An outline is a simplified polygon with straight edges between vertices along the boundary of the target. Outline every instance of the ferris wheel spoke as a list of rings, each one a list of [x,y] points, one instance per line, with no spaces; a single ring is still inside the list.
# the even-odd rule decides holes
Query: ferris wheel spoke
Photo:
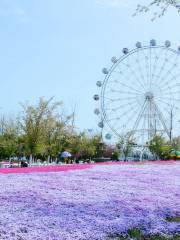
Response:
[[[140,42],[137,46],[137,48],[127,54],[126,49],[123,49],[124,55],[120,59],[113,58],[112,60],[113,64],[110,70],[104,68],[103,72],[106,76],[104,82],[104,86],[102,83],[100,102],[104,120],[118,137],[121,132],[133,134],[139,138],[141,135],[141,140],[144,142],[148,141],[155,133],[169,133],[168,127],[169,121],[169,115],[171,108],[180,113],[180,92],[180,72],[179,68],[180,62],[179,58],[180,54],[169,47],[168,40],[164,47],[155,45],[151,40],[151,45],[143,47]]]
[[[136,63],[137,63],[140,74],[141,75],[139,75],[141,80],[142,80],[141,84],[143,85],[143,89],[146,91],[145,77],[142,69],[141,64],[142,61],[139,59],[141,59],[140,54],[141,50],[137,50],[137,57],[136,59],[134,55],[134,59]]]
[[[173,98],[169,97],[164,97],[166,98],[162,97],[159,97],[159,99],[165,99],[169,100],[178,101],[179,103],[180,99],[180,98],[178,99],[171,97]]]
[[[152,85],[151,87],[152,83],[152,49],[150,46],[149,51],[149,88],[151,92]]]
[[[159,101],[168,105],[168,106],[172,106],[171,105],[169,101],[166,101],[166,97],[165,100],[162,98],[158,97],[154,100],[157,101]]]
[[[167,102],[165,102],[167,101],[163,99],[159,99],[160,102],[166,103],[168,104],[165,104],[172,108],[172,106],[178,106],[176,102],[175,103],[173,99],[172,101],[170,100]],[[175,108],[180,110],[180,107],[173,107]],[[166,111],[169,109],[165,108],[164,110]]]
[[[180,90],[180,86],[178,84],[170,85],[171,86],[167,85],[170,83],[168,82],[166,82],[165,87],[160,89],[162,90],[160,91],[165,92],[169,90],[170,91],[171,90],[175,91],[176,90]]]
[[[114,118],[113,121],[113,126],[117,126],[120,130],[121,127],[121,129],[125,129],[126,128],[127,130],[127,125],[129,125],[129,124],[132,120],[132,117],[137,113],[138,109],[138,107],[134,110],[133,108],[134,112],[132,110],[133,114],[132,113],[131,117],[127,118],[126,122],[125,119],[123,125],[122,122],[123,117]],[[129,121],[127,120],[130,119],[131,121]],[[118,124],[121,123],[121,125]]]
[[[143,95],[141,94],[136,92],[124,91],[111,89],[111,90],[106,92],[106,94],[113,93],[127,94],[132,95]]]
[[[145,129],[146,128],[146,124],[147,122],[145,117],[144,116],[143,121],[142,128]],[[146,131],[143,131],[142,135],[142,139],[144,143],[145,141],[145,137]]]
[[[178,87],[180,86],[180,84],[176,83],[175,85],[174,82],[178,80],[178,79],[173,76],[173,77],[167,80],[166,78],[166,82],[165,80],[164,84],[159,85],[159,89],[160,87],[163,91],[164,90],[171,88]],[[169,85],[170,84],[172,85]]]
[[[179,77],[180,79],[180,72],[179,72],[175,75],[171,74],[172,78],[171,77],[170,81],[177,80]]]
[[[133,65],[129,63],[129,62],[128,60],[128,64],[130,71],[132,77],[133,75],[133,80],[135,78],[137,82],[142,89],[146,90],[144,85],[142,81],[141,83],[141,79],[139,79],[139,77],[137,75],[135,70],[131,67]]]
[[[143,58],[145,62],[144,70],[145,69],[147,68],[147,56],[146,56],[144,51],[142,51]],[[147,85],[147,72],[146,70],[145,76],[146,82],[146,87]]]
[[[157,98],[156,101],[158,101],[162,103],[167,105],[168,107],[172,108],[172,103],[168,100],[167,102],[167,98],[163,99],[164,98]],[[180,108],[176,106],[175,108],[176,108],[180,110]],[[167,110],[167,108],[164,109]],[[178,100],[178,102],[179,102],[179,101]]]
[[[143,117],[143,114],[146,109],[146,106],[147,100],[145,100],[139,112],[138,111],[138,115],[136,119],[132,129],[133,131],[138,128],[138,126],[142,117]]]
[[[132,107],[125,110],[127,111],[122,112],[120,116],[119,114],[118,117],[114,117],[110,119],[107,120],[110,121],[118,120],[118,121],[127,116],[131,111],[132,110],[137,109],[139,107],[137,103],[136,106],[137,107]]]
[[[160,79],[162,73],[167,63],[167,61],[168,49],[165,49],[164,52],[163,57],[164,59],[159,69],[159,70],[156,75],[157,76],[154,80],[153,83],[153,85],[155,81],[156,83],[158,79]]]
[[[143,92],[139,90],[134,88],[134,87],[128,85],[123,82],[120,82],[123,81],[130,82],[128,81],[130,80],[125,77],[120,81],[121,80],[114,79],[109,82],[112,83],[119,84],[132,90],[136,92],[142,93]],[[123,74],[117,71],[115,72],[121,74]]]
[[[161,111],[161,109],[159,109],[159,108],[155,103],[154,105],[157,113],[157,118],[158,116],[159,120],[161,123],[168,137],[169,137],[169,130],[167,126],[166,122],[163,115]]]
[[[169,82],[166,83],[164,88],[159,87],[160,91],[159,94],[156,95],[159,96],[159,95],[161,96],[172,93],[176,94],[174,93],[179,93],[180,91],[180,86],[176,85],[169,86]]]
[[[112,113],[117,111],[119,108],[119,110],[122,109],[127,108],[125,107],[136,105],[137,103],[137,102],[133,100],[131,101],[130,102],[128,98],[127,101],[122,104],[122,102],[120,105],[116,103],[116,105],[109,103],[105,103],[104,106],[104,110],[106,111],[110,111],[108,110],[112,111],[113,112]],[[109,113],[110,115],[111,113],[111,112]]]
[[[160,96],[165,95],[169,93],[174,93],[175,94],[180,93],[180,86],[173,86],[173,87],[168,85],[168,84],[167,82],[166,87],[162,88],[160,88],[160,93],[159,94]]]
[[[168,89],[172,88],[170,89],[174,88],[178,88],[177,87],[180,89],[180,84],[177,84],[177,83],[173,85],[172,84],[170,88],[168,84],[168,82],[165,86],[165,88],[161,88],[162,93],[164,91],[170,90]]]
[[[127,122],[132,121],[133,117],[137,116],[137,114],[139,111],[138,112],[139,108],[137,108],[127,120]],[[137,119],[137,118],[138,117],[134,118]],[[142,109],[142,108],[141,107],[141,109]],[[135,121],[136,121],[136,120],[135,119]]]
[[[147,52],[148,50],[147,48],[144,52],[143,50],[142,52],[145,65],[144,70],[145,68],[146,81],[146,85],[148,88],[149,82],[149,64],[150,66],[149,61],[149,56],[147,56],[147,54],[150,55],[147,53],[145,54],[145,51],[146,51]]]
[[[130,89],[138,93],[142,94],[142,91],[138,90],[135,88],[131,86],[126,85],[128,84],[120,83],[121,85]]]
[[[176,99],[178,98],[173,98],[167,97],[165,98],[161,97],[157,97],[157,99],[162,100],[160,99],[165,99],[169,101],[167,102],[172,101],[173,101],[176,102],[174,101],[180,102],[180,98]]]
[[[125,107],[131,105],[135,104],[135,101],[131,101],[133,102],[127,102],[129,103],[122,104],[116,107],[111,108],[113,107],[109,108],[104,107],[104,108],[106,111],[111,110],[115,111]]]
[[[124,128],[124,125],[125,127],[128,123],[132,123],[132,119],[134,119],[137,114],[139,110],[139,106],[136,107],[138,108],[132,109],[135,111],[132,111],[131,115],[127,118],[126,123],[120,126],[120,128]],[[132,132],[132,129],[131,130]]]
[[[168,49],[165,49],[167,50],[163,50],[165,51],[164,56],[164,60],[160,68],[160,69],[157,74],[157,77],[153,80],[156,80],[154,81],[153,82],[154,85],[154,82],[157,82],[157,80],[161,78],[161,75],[167,63],[167,59]]]
[[[155,53],[154,57],[155,55],[155,59],[152,69],[152,83],[153,81],[153,80],[156,75],[157,68],[160,57],[162,54],[164,50],[162,47],[158,54],[157,56]]]
[[[127,78],[125,74],[123,74],[123,72],[127,72],[125,73],[129,72],[128,81],[131,81],[132,84],[136,83],[134,81],[135,78],[137,82],[142,89],[144,88],[144,86],[140,80],[137,76],[136,73],[131,66],[131,65],[128,60],[128,63],[122,63],[122,65],[129,71],[122,71],[121,68],[120,69],[118,65],[119,72],[118,70],[119,74],[123,75]]]
[[[172,64],[174,65],[169,68],[168,69],[166,73],[165,72],[164,77],[163,75],[160,82],[162,84],[159,86],[162,86],[169,75],[173,75],[172,74],[173,69],[175,69],[177,65],[176,64]],[[177,57],[179,56],[176,56],[175,61],[177,61]]]
[[[126,100],[129,99],[127,100],[133,99],[137,99],[137,97],[130,97],[126,98],[128,97],[124,98],[118,98],[112,99],[107,97],[103,97],[106,99],[111,101],[112,102],[110,103],[115,102]]]
[[[159,88],[167,90],[165,89],[167,89],[167,84],[169,86],[170,82],[171,84],[174,83],[175,79],[176,80],[178,79],[173,76],[174,77],[165,81],[167,82],[163,82],[165,83],[161,86],[159,86]],[[175,86],[176,85],[172,85],[171,88]],[[176,86],[178,86],[177,83]],[[164,87],[165,87],[165,88],[164,89]],[[169,88],[170,87],[168,87],[168,88]]]
[[[163,94],[162,95],[158,95],[155,97],[160,98],[158,97],[166,99],[168,96],[172,95],[173,96],[177,96],[177,94],[178,94],[180,98],[180,91],[173,92],[169,91],[170,92],[163,92]]]
[[[117,107],[110,108],[106,108],[104,109],[107,113],[108,111],[109,116],[111,114],[115,114],[119,109],[123,109],[129,106],[131,106],[132,109],[132,106],[136,106],[137,104],[133,101],[134,102],[130,102],[126,104],[123,104]]]

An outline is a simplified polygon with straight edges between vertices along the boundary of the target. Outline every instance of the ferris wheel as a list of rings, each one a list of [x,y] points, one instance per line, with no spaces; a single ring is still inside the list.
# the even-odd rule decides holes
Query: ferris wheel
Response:
[[[98,125],[101,129],[107,128],[107,133],[105,135],[106,139],[110,139],[114,136],[118,137],[124,134],[128,134],[143,144],[150,140],[155,134],[161,134],[171,139],[173,134],[177,133],[179,127],[178,122],[180,119],[180,47],[176,50],[171,48],[171,44],[169,40],[165,41],[164,45],[157,45],[155,40],[151,40],[149,46],[144,46],[139,42],[136,43],[136,48],[132,50],[123,47],[122,56],[118,58],[114,57],[111,58],[112,65],[109,69],[103,67],[102,72],[105,76],[104,81],[97,81],[96,85],[100,89],[100,93],[93,96],[98,105],[93,112],[100,118]]]

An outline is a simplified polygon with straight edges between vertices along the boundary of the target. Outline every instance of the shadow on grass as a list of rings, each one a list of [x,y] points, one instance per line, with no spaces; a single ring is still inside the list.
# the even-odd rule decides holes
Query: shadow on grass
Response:
[[[169,222],[180,222],[180,217],[179,216],[177,217],[168,217],[165,219]]]
[[[131,240],[129,239],[138,240],[180,240],[180,236],[179,234],[172,236],[168,236],[164,235],[164,236],[159,235],[145,236],[141,233],[141,230],[137,228],[133,228],[133,229],[128,230],[128,232],[127,236],[117,235],[119,234],[111,235],[106,239],[109,240]],[[180,220],[179,216],[178,218],[171,218],[171,222],[178,222],[174,220],[176,220],[180,221]]]

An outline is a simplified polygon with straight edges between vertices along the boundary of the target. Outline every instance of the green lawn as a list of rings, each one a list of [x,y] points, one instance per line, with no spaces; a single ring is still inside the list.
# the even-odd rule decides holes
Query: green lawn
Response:
[[[135,228],[128,231],[128,236],[117,235],[115,236],[108,236],[110,237],[106,240],[131,240],[129,239],[134,240],[180,240],[180,236],[179,234],[172,236],[164,235],[163,237],[162,235],[144,236],[139,229]],[[178,222],[176,221],[180,222],[180,217],[179,217],[172,219],[172,218],[168,220],[171,222]]]

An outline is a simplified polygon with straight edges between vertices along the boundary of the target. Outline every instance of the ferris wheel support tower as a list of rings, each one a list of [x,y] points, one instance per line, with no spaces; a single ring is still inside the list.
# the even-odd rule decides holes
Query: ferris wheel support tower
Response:
[[[166,40],[164,45],[157,45],[155,40],[151,40],[149,46],[144,46],[139,42],[136,43],[136,48],[130,51],[127,47],[122,49],[123,54],[120,58],[112,57],[111,61],[112,63],[111,68],[103,68],[102,71],[105,76],[104,81],[97,81],[96,85],[101,89],[101,93],[93,96],[98,105],[94,111],[94,112],[100,119],[98,126],[103,129],[107,129],[108,133],[105,134],[105,138],[109,140],[113,137],[119,138],[123,134],[128,134],[136,139],[140,144],[145,145],[156,134],[160,134],[165,136],[171,140],[173,132],[172,125],[176,127],[175,119],[176,115],[180,120],[180,47],[176,50],[172,49],[170,41]]]
[[[153,93],[151,92],[146,92],[145,94],[145,98],[144,103],[137,118],[132,130],[133,134],[135,133],[141,118],[145,117],[147,120],[147,129],[142,129],[143,131],[147,131],[148,133],[148,140],[152,139],[153,136],[156,135],[156,122],[159,121],[160,121],[164,129],[163,130],[167,135],[170,139],[170,132],[167,126],[166,125],[163,115],[156,104],[154,100]]]

